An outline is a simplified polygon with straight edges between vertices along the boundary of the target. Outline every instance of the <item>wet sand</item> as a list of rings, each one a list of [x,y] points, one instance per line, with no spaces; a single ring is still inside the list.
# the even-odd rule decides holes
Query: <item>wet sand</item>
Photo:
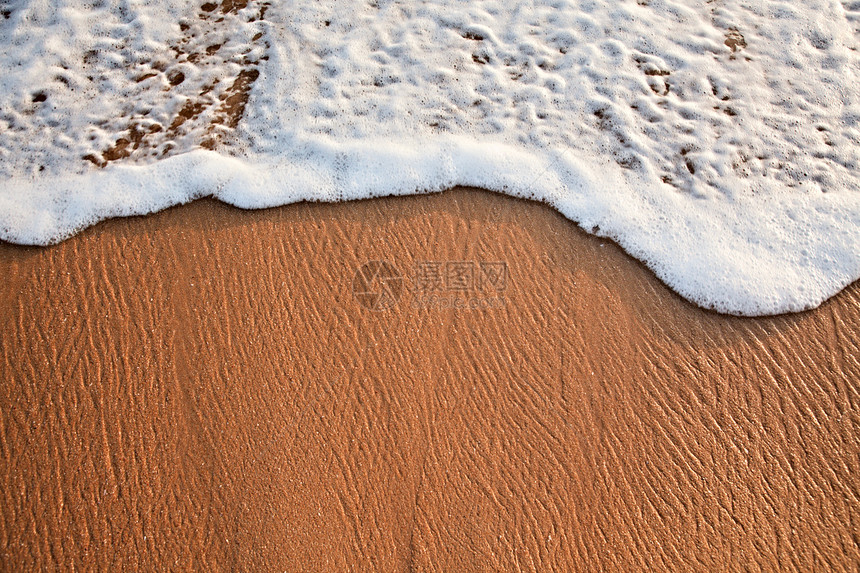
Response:
[[[348,204],[304,204],[248,213],[206,200],[147,217],[107,221],[49,249],[0,245],[0,515],[0,570],[103,569],[261,571],[701,570],[856,570],[860,561],[860,286],[856,283],[813,312],[748,320],[703,311],[682,300],[611,242],[587,235],[547,207],[479,191],[461,189],[434,196],[378,199]],[[355,271],[374,259],[390,262],[388,279],[374,282]]]

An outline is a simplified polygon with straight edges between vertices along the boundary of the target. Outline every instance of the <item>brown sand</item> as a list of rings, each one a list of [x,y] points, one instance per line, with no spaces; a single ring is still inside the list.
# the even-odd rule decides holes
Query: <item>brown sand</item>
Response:
[[[144,218],[108,221],[52,248],[0,247],[2,334],[0,338],[0,570],[105,569],[264,571],[683,570],[856,570],[860,561],[860,357],[860,287],[856,283],[815,311],[767,319],[739,319],[702,311],[678,298],[613,244],[587,235],[546,207],[469,189],[440,195],[244,212],[206,200]],[[419,261],[502,261],[510,271],[501,306],[482,310],[412,308],[419,292],[404,291],[396,306],[380,313],[363,308],[352,292],[354,271],[367,260],[385,259],[406,274]]]

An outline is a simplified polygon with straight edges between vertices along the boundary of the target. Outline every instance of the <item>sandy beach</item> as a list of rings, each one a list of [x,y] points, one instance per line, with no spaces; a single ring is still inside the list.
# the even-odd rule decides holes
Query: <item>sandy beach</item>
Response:
[[[142,218],[109,219],[56,246],[37,248],[0,244],[0,509],[0,570],[414,571],[685,570],[852,571],[860,560],[860,413],[860,287],[856,282],[814,311],[768,318],[737,318],[704,311],[681,299],[612,242],[588,235],[546,206],[467,188],[436,195],[331,204],[300,204],[260,211],[242,211],[207,199]]]

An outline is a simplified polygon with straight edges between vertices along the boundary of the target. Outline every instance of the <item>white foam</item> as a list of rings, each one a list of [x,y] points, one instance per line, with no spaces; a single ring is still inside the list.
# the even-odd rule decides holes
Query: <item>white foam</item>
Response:
[[[857,13],[835,1],[741,3],[737,0],[691,6],[676,2],[529,1],[338,2],[335,8],[311,0],[270,7],[263,21],[255,4],[226,18],[218,32],[221,55],[197,64],[184,60],[172,64],[188,78],[176,89],[166,90],[169,67],[144,83],[134,81],[145,67],[182,39],[178,21],[195,19],[196,9],[169,2],[126,2],[85,9],[74,2],[18,1],[1,27],[0,63],[14,71],[0,79],[0,237],[14,242],[43,244],[62,239],[105,217],[149,212],[209,194],[242,208],[266,207],[302,200],[334,201],[441,190],[456,185],[469,185],[545,201],[589,231],[615,239],[681,295],[705,307],[736,314],[759,315],[812,308],[860,276],[860,118]],[[130,118],[165,125],[199,88],[233,77],[250,61],[260,70],[239,128],[219,154],[198,149],[207,114],[158,149],[100,169],[80,158],[109,148]],[[31,101],[38,90],[47,93],[44,103]]]

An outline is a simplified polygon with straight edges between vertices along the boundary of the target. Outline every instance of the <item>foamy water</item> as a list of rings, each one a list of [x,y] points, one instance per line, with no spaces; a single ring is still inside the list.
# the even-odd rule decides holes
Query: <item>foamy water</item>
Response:
[[[589,231],[615,239],[681,295],[705,307],[738,314],[768,314],[814,307],[860,276],[860,54],[860,6],[855,2],[715,2],[692,5],[660,1],[401,2],[377,1],[187,4],[175,1],[80,3],[64,0],[3,2],[0,30],[0,238],[42,245],[62,239],[105,217],[146,213],[208,195],[248,209],[306,200],[334,201],[439,190],[467,184],[546,202]]]

